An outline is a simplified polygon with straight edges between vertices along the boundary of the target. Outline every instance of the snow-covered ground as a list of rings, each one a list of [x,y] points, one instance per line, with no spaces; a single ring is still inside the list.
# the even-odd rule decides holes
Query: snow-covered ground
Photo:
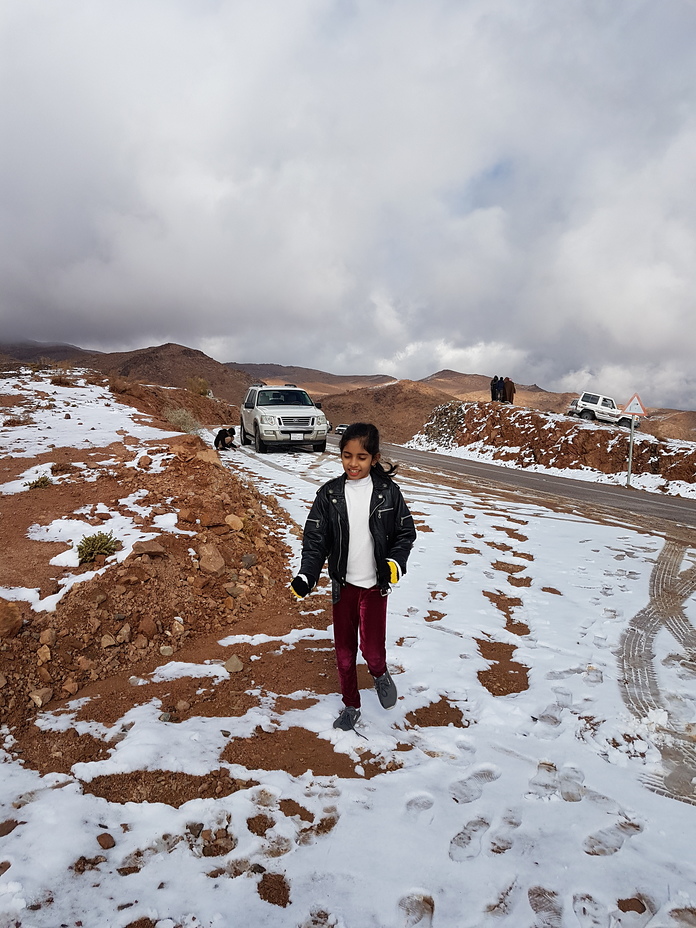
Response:
[[[320,695],[312,708],[273,713],[274,727],[304,726],[358,761],[365,747],[403,766],[367,780],[230,769],[234,777],[252,775],[261,785],[217,800],[194,800],[177,810],[161,803],[115,805],[82,792],[73,777],[41,776],[1,753],[0,820],[21,819],[23,826],[0,838],[0,859],[12,862],[0,879],[0,926],[125,926],[147,916],[161,928],[227,928],[235,925],[370,928],[509,926],[513,928],[672,928],[696,925],[696,751],[696,546],[636,530],[624,514],[612,525],[559,513],[535,504],[405,478],[399,482],[421,528],[406,575],[390,597],[388,640],[390,664],[401,696],[393,712],[382,711],[372,690],[363,694],[362,736],[331,728],[341,702],[338,694]],[[121,720],[134,723],[107,759],[80,766],[81,779],[145,768],[203,773],[219,767],[223,728],[235,736],[269,723],[258,708],[239,718],[194,718],[173,727],[159,724],[156,700]],[[336,452],[259,455],[244,449],[224,455],[229,465],[274,495],[301,525],[318,486],[341,471]],[[250,876],[209,878],[212,863],[174,840],[193,821],[211,828],[230,819],[239,843],[233,854],[286,877],[292,903],[283,909],[262,901]],[[477,639],[514,643],[514,659],[529,669],[529,689],[513,695],[492,696],[477,677],[489,664],[481,656]],[[337,826],[308,845],[297,841],[297,825],[283,815],[265,837],[251,834],[244,824],[250,815],[272,811],[283,798],[293,799],[318,816],[337,815]],[[462,711],[466,727],[408,727],[405,715],[444,699]],[[79,855],[94,857],[97,832],[118,833],[118,843],[97,870],[80,877],[68,869]],[[493,600],[501,594],[521,600],[511,616],[530,630],[523,638],[511,633]],[[292,633],[278,643],[290,647],[300,636],[330,647],[322,627]],[[43,712],[38,719],[45,729],[74,725],[71,713]],[[139,851],[140,871],[124,878],[116,870]],[[160,673],[210,675],[211,668],[171,666]],[[117,428],[135,432],[128,409],[119,406]],[[1,430],[0,452],[18,454]],[[26,907],[51,896],[54,902],[34,911]],[[297,608],[310,613],[316,609],[311,597]],[[297,559],[300,542],[288,532]],[[235,636],[224,640],[234,654]]]

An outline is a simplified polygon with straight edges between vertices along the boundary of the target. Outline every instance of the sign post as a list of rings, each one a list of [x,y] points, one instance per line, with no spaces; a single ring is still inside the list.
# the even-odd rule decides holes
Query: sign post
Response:
[[[627,482],[626,486],[630,488],[634,439],[635,421],[636,417],[647,415],[646,410],[636,392],[631,398],[623,409],[623,413],[630,415],[631,421],[627,475]]]

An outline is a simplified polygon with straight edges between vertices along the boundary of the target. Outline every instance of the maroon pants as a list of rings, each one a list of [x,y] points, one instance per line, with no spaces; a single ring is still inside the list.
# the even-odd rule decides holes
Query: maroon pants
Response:
[[[360,707],[360,698],[357,680],[356,661],[359,641],[361,652],[373,677],[380,676],[386,672],[386,623],[387,599],[377,586],[367,589],[348,584],[341,589],[341,598],[333,607],[334,639],[337,665],[343,701],[346,706]]]

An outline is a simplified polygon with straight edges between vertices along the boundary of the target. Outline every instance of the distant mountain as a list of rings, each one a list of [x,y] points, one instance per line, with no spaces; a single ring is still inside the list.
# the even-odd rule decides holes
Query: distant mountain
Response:
[[[305,389],[315,398],[349,390],[395,382],[395,378],[387,375],[337,375],[322,371],[295,366],[286,366],[278,364],[246,363],[228,362],[225,366],[233,370],[244,371],[257,381],[268,383],[293,383]]]
[[[83,356],[92,355],[101,353],[85,350],[69,344],[57,343],[43,343],[30,340],[16,342],[0,342],[0,353],[14,359],[27,362],[34,362],[44,358],[56,361],[72,360]]]
[[[101,352],[89,352],[71,345],[49,345],[33,342],[24,342],[13,345],[0,343],[0,352],[23,361],[37,361],[41,358],[50,358],[57,361],[68,361],[101,371],[106,374],[145,383],[165,386],[186,387],[188,379],[198,377],[207,381],[215,397],[238,406],[253,378],[242,371],[234,371],[197,350],[172,343],[126,352],[105,353]]]

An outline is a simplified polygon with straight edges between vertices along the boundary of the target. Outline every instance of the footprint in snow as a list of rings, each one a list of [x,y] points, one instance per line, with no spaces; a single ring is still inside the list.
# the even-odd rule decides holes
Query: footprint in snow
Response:
[[[638,822],[625,818],[609,828],[601,830],[585,839],[583,846],[585,853],[592,856],[609,856],[618,852],[622,847],[626,839],[627,839],[643,831],[643,826]]]
[[[450,791],[453,799],[459,803],[468,803],[477,800],[482,794],[485,785],[499,778],[501,773],[500,769],[492,765],[481,765],[464,779],[454,782],[450,787]]]
[[[480,853],[481,837],[488,829],[490,824],[484,817],[477,817],[466,824],[462,830],[451,839],[449,850],[449,856],[452,861],[460,862],[475,858]]]
[[[537,916],[534,923],[534,928],[563,928],[563,921],[562,916],[563,908],[557,893],[539,886],[528,889],[528,899],[531,907]]]
[[[428,894],[419,891],[415,891],[405,896],[400,899],[398,905],[400,912],[403,917],[403,923],[404,928],[410,928],[417,925],[423,928],[429,928],[432,924],[435,905],[433,897]]]
[[[589,894],[575,894],[573,897],[573,910],[581,928],[609,928],[609,917],[607,909]]]
[[[501,825],[491,837],[491,843],[490,848],[493,853],[500,854],[504,853],[512,847],[514,842],[514,834],[521,824],[521,819],[517,811],[511,809],[506,812],[501,821]]]
[[[584,779],[584,775],[581,770],[571,765],[566,765],[561,770],[559,774],[559,781],[560,793],[563,800],[569,802],[577,802],[582,800],[585,794]]]
[[[538,763],[537,772],[529,781],[529,790],[525,797],[529,799],[546,800],[551,799],[558,791],[560,785],[556,765],[549,761],[542,761]]]
[[[420,818],[422,814],[432,809],[434,802],[434,798],[429,793],[420,793],[411,797],[406,803],[406,810],[409,816],[414,819]]]

